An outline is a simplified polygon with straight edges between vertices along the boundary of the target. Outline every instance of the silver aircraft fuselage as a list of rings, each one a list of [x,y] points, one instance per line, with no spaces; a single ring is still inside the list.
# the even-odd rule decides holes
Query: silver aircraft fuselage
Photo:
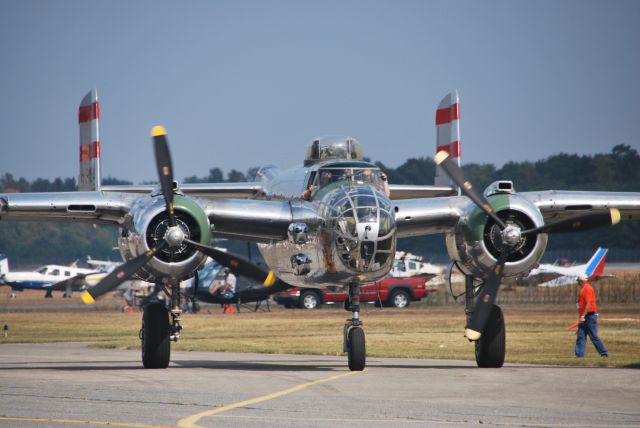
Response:
[[[279,278],[292,285],[318,288],[347,284],[349,280],[356,277],[363,281],[374,281],[386,275],[392,267],[396,246],[396,229],[392,204],[384,192],[378,178],[380,171],[375,165],[359,161],[330,161],[283,171],[270,170],[263,184],[265,191],[260,199],[290,201],[292,213],[283,213],[282,221],[289,221],[293,215],[293,222],[289,225],[287,238],[258,243],[258,247],[266,262]],[[310,185],[312,190],[308,200],[304,200],[301,196]]]

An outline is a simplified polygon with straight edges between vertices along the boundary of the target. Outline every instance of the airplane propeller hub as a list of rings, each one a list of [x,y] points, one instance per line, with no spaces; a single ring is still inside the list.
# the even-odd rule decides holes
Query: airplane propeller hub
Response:
[[[508,225],[502,232],[502,238],[504,243],[512,247],[516,245],[520,242],[521,238],[521,230],[519,227],[512,225]]]
[[[185,238],[185,234],[180,226],[174,226],[168,228],[166,233],[165,238],[170,247],[174,247],[182,245]]]

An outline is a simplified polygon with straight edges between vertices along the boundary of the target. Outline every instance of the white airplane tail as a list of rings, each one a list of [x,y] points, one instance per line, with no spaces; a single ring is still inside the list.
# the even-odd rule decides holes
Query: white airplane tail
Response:
[[[440,151],[447,151],[451,157],[460,167],[461,149],[460,131],[459,126],[460,118],[459,97],[456,89],[443,98],[438,107],[435,120],[437,136],[436,143],[436,153]],[[445,186],[458,188],[455,184],[439,166],[436,166],[435,186]],[[457,193],[460,194],[459,188]]]
[[[9,268],[8,259],[6,255],[2,254],[0,254],[0,276],[4,274],[9,273]]]
[[[603,275],[604,270],[606,262],[606,257],[609,249],[599,247],[587,263],[585,269],[584,274],[591,279],[596,278]]]
[[[98,99],[97,90],[93,89],[83,98],[79,107],[78,117],[80,132],[80,171],[78,181],[78,191],[91,191],[100,190],[101,183],[100,168],[100,150],[99,125],[100,109]]]

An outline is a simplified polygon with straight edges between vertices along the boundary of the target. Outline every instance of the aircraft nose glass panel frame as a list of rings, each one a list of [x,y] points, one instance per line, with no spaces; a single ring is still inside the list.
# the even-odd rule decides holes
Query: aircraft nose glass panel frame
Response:
[[[336,239],[336,249],[338,257],[347,270],[358,273],[377,272],[391,265],[395,251],[396,243],[394,218],[391,212],[391,203],[385,195],[370,186],[346,186],[342,185],[328,194],[325,199],[326,203],[322,204],[323,216],[327,221],[327,225],[335,231]]]

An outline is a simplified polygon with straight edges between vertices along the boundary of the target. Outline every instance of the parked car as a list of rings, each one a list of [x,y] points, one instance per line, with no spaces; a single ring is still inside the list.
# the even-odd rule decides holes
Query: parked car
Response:
[[[418,301],[425,297],[430,292],[437,291],[433,288],[427,288],[426,283],[430,278],[426,276],[403,278],[386,277],[378,282],[361,286],[360,297],[361,302],[373,302],[380,305],[401,308],[409,306],[411,301]],[[341,303],[346,301],[348,297],[347,292],[340,290],[301,288],[293,288],[274,295],[274,300],[288,308],[296,307],[310,309],[314,309],[323,304]]]

